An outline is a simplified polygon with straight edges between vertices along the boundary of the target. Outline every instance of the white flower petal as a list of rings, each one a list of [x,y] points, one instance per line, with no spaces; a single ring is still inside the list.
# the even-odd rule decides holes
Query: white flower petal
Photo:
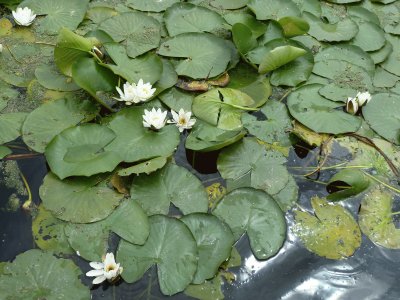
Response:
[[[104,274],[104,270],[91,270],[87,272],[86,275],[86,276],[91,277],[96,277],[100,276]]]
[[[104,264],[100,262],[90,262],[89,265],[94,269],[99,270],[104,268]]]
[[[99,284],[105,281],[106,279],[106,278],[103,274],[102,276],[96,277],[93,281],[92,283],[95,284]]]
[[[117,264],[115,262],[114,254],[112,253],[107,253],[103,263],[104,263],[104,267],[107,267],[107,265],[113,265]]]

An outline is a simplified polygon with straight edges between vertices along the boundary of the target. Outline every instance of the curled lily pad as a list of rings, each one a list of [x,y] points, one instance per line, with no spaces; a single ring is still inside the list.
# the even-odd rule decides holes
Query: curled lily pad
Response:
[[[157,170],[162,168],[167,162],[167,158],[165,157],[157,157],[138,164],[118,171],[118,175],[123,176],[128,176],[132,174],[137,174],[145,173],[148,175],[153,172]]]
[[[168,214],[169,208],[171,202],[185,214],[196,212],[206,212],[208,208],[208,204],[207,195],[204,188],[199,180],[187,170],[173,164],[168,164],[164,168],[149,175],[144,174],[134,179],[131,189],[131,197],[141,205],[148,215],[161,214]]]
[[[144,244],[149,234],[149,224],[147,216],[138,203],[131,200],[126,200],[120,204],[116,210],[104,220],[88,224],[75,224],[69,223],[65,228],[65,233],[72,248],[81,256],[87,260],[94,261],[100,261],[102,257],[108,250],[108,242],[110,231],[114,232],[123,239],[132,243],[141,245]]]
[[[48,173],[44,179],[43,183],[39,190],[40,197],[45,208],[51,211],[56,218],[75,223],[89,223],[98,221],[103,219],[110,215],[123,197],[123,195],[119,194],[107,187],[98,183],[102,180],[96,177],[68,179],[61,181],[53,173]]]
[[[78,267],[70,260],[64,259],[59,259],[48,253],[36,249],[32,249],[17,256],[12,263],[7,263],[0,275],[0,293],[4,299],[12,299],[16,297],[20,299],[34,300],[42,298],[55,299],[61,299],[60,296],[70,299],[85,300],[90,298],[90,292],[88,288],[82,284],[78,277],[83,274]]]
[[[388,192],[379,187],[377,187],[365,196],[361,203],[361,206],[359,214],[359,224],[362,231],[370,240],[377,244],[386,248],[395,249],[400,249],[400,230],[394,225],[393,218],[394,213],[392,212],[393,200],[393,196]]]
[[[291,37],[306,34],[310,28],[308,22],[301,18],[297,17],[290,16],[288,17],[284,17],[278,20],[278,23],[282,26],[284,34],[287,37]]]
[[[361,243],[361,233],[358,225],[351,214],[344,208],[337,204],[331,204],[324,200],[314,196],[310,201],[316,215],[301,211],[295,211],[295,217],[296,223],[294,229],[295,234],[300,237],[306,248],[317,255],[331,259],[343,259],[352,255]]]
[[[94,118],[99,110],[91,101],[72,98],[73,99],[60,99],[43,104],[28,115],[22,127],[22,136],[24,141],[29,147],[38,152],[43,153],[47,145],[53,138],[64,130],[81,122],[89,121]]]
[[[183,217],[181,219],[188,227],[196,240],[199,254],[198,267],[192,283],[200,284],[216,275],[221,264],[229,258],[231,253],[233,244],[235,240],[229,227],[215,216],[207,214],[196,213],[194,214],[190,214]]]
[[[266,259],[274,255],[278,252],[286,238],[286,222],[282,211],[272,197],[262,191],[249,188],[241,188],[228,193],[219,203],[212,213],[228,224],[232,231],[235,239],[238,240],[246,232],[250,241],[250,246],[257,259]]]
[[[335,192],[327,196],[327,200],[336,201],[340,200],[345,199],[358,194],[367,189],[370,183],[368,179],[362,171],[351,169],[345,169],[335,174],[329,181],[328,184],[328,190],[330,186],[334,186],[345,184],[346,186]]]
[[[59,178],[63,179],[70,176],[90,176],[95,174],[113,171],[116,166],[122,161],[121,156],[116,152],[111,151],[104,149],[116,138],[116,134],[110,128],[96,124],[87,124],[70,128],[63,131],[52,140],[48,145],[45,152],[46,158],[51,169]]]
[[[305,55],[308,52],[302,48],[292,46],[288,45],[289,46],[283,46],[277,47],[268,52],[266,56],[261,60],[258,70],[260,74],[263,74],[276,69],[292,61],[301,56]]]
[[[143,246],[134,245],[123,240],[120,242],[117,254],[117,259],[125,269],[121,277],[129,283],[139,280],[150,267],[157,263],[159,281],[161,292],[166,295],[172,295],[182,291],[190,284],[194,277],[197,267],[197,246],[192,234],[186,225],[178,219],[170,218],[165,216],[157,215],[149,218],[150,224],[150,233],[149,237]],[[177,249],[179,249],[179,255],[177,255]]]

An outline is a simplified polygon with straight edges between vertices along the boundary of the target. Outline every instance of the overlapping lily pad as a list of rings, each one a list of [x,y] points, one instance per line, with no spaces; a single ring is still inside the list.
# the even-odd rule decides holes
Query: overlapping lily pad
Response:
[[[208,208],[208,201],[206,192],[200,181],[186,169],[172,164],[168,164],[164,168],[149,175],[144,174],[134,179],[131,189],[131,197],[141,205],[148,215],[161,214],[168,214],[171,202],[185,214],[196,212],[206,212]]]
[[[11,141],[19,137],[21,133],[21,128],[24,121],[27,115],[26,113],[18,112],[14,113],[2,114],[0,116],[0,144],[6,143]]]
[[[273,1],[275,0],[250,0],[247,5],[255,14],[258,20],[265,20],[272,19],[276,20],[288,16],[300,16],[300,10],[293,1],[289,0]]]
[[[179,0],[128,0],[128,5],[133,8],[137,10],[144,11],[159,12],[163,11],[175,3],[179,2]]]

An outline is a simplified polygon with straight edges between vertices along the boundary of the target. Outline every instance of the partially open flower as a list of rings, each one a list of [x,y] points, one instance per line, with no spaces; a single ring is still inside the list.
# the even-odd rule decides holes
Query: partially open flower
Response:
[[[123,269],[120,265],[116,263],[113,253],[107,253],[105,257],[102,262],[90,262],[90,266],[94,269],[86,273],[86,276],[91,277],[95,277],[92,284],[99,284],[107,280],[111,282],[113,281],[122,273]]]
[[[151,111],[145,110],[147,109],[144,110],[143,121],[143,125],[144,127],[153,129],[158,130],[164,127],[166,122],[167,112],[168,111],[164,111],[164,112],[160,109],[156,110],[154,107]]]
[[[358,103],[357,98],[353,98],[349,97],[347,100],[346,107],[346,111],[351,114],[354,115],[356,114],[359,108],[359,107]]]
[[[36,13],[35,15],[32,10],[27,7],[21,8],[19,7],[15,10],[17,11],[12,11],[12,14],[16,23],[19,25],[24,26],[30,26],[36,17]]]
[[[126,102],[126,105],[130,105],[134,103],[138,103],[141,101],[140,100],[137,95],[136,90],[136,86],[133,82],[133,84],[131,84],[128,82],[126,82],[123,86],[123,91],[118,87],[116,87],[117,90],[120,96],[120,98],[113,98],[119,101],[123,101]]]
[[[191,129],[194,124],[195,124],[196,120],[197,119],[191,119],[191,115],[192,113],[190,111],[186,112],[181,108],[178,113],[172,110],[171,111],[173,118],[174,119],[167,122],[170,123],[175,123],[178,128],[180,132],[182,132],[186,129]]]
[[[144,83],[142,79],[141,78],[138,82],[138,83],[136,86],[136,92],[137,96],[140,100],[141,101],[145,101],[151,98],[156,90],[156,89],[151,87],[153,86],[149,83]]]
[[[360,107],[364,105],[364,104],[369,102],[372,98],[370,93],[367,91],[362,93],[360,92],[357,93],[356,97],[358,100],[358,104]]]

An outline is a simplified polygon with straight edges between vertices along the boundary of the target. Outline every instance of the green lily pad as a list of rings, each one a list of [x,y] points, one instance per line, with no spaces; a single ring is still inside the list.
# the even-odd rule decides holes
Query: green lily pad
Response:
[[[221,288],[223,284],[223,280],[221,275],[217,275],[216,277],[203,283],[203,284],[196,285],[198,284],[192,284],[187,287],[184,291],[184,294],[190,297],[201,300],[217,300],[224,299],[224,295],[222,292]]]
[[[43,65],[35,68],[35,74],[36,78],[40,84],[44,87],[48,89],[59,91],[75,91],[81,88],[73,82],[72,78],[64,76],[64,75],[59,73],[59,72],[54,65]]]
[[[265,20],[272,19],[277,20],[283,17],[290,16],[300,16],[300,11],[296,4],[295,4],[290,0],[282,0],[278,1],[272,0],[250,0],[247,5],[250,10],[252,10],[256,16],[258,20]]]
[[[173,87],[173,88],[169,89],[163,93],[158,96],[162,103],[169,107],[171,109],[177,112],[178,112],[182,107],[186,113],[186,111],[191,111],[192,104],[194,97],[193,93],[189,93],[181,90],[177,88]]]
[[[278,23],[282,26],[285,37],[292,37],[300,35],[306,34],[310,28],[308,22],[303,19],[299,17],[296,17],[290,16],[288,17],[284,17],[278,20]]]
[[[145,82],[149,82],[153,84],[160,79],[163,69],[163,64],[160,58],[156,55],[152,53],[146,54],[134,59],[129,58],[127,54],[126,48],[122,45],[117,43],[108,43],[104,45],[104,46],[108,54],[114,62],[116,64],[101,64],[111,70],[116,74],[119,75],[131,83],[137,83],[141,78]]]
[[[91,101],[72,98],[70,99],[60,99],[43,104],[29,114],[26,119],[22,127],[22,136],[25,143],[31,148],[37,152],[43,153],[49,142],[56,136],[64,130],[81,122],[85,122],[89,121],[95,117],[99,110]]]
[[[347,6],[347,12],[352,18],[352,19],[356,18],[371,22],[379,26],[380,26],[380,21],[377,15],[373,12],[363,7],[359,6]]]
[[[116,166],[122,161],[121,156],[116,152],[106,149],[106,146],[110,144],[116,137],[114,131],[104,126],[93,124],[87,124],[70,128],[63,131],[53,139],[46,148],[45,153],[46,158],[51,170],[61,179],[71,176],[90,176],[95,174],[113,171]]]
[[[0,144],[3,144],[12,141],[17,138],[21,135],[21,128],[23,123],[25,119],[28,114],[26,113],[18,112],[14,112],[16,113],[12,113],[0,114]]]
[[[132,174],[136,174],[137,175],[142,173],[146,173],[148,175],[153,172],[157,170],[162,168],[167,162],[167,157],[157,157],[138,164],[124,169],[119,170],[118,173],[119,176],[128,176]]]
[[[240,23],[237,23],[232,26],[232,37],[235,44],[238,50],[241,54],[245,54],[251,50],[258,46],[258,44],[257,40],[255,36],[254,37],[250,28],[244,24]]]
[[[137,10],[143,11],[160,12],[165,10],[169,7],[173,5],[175,3],[179,2],[179,0],[128,0],[128,5],[133,8]]]
[[[34,24],[39,27],[39,30],[50,35],[55,35],[63,28],[67,28],[74,31],[83,20],[88,6],[89,0],[70,0],[66,1],[62,0],[26,0],[19,4],[19,7],[28,7],[33,10],[33,12],[38,15],[47,15],[43,18],[38,18]]]
[[[322,9],[321,10],[321,5],[319,0],[292,0],[298,7],[302,13],[303,12],[306,11],[311,13],[317,16],[321,15]]]
[[[311,200],[311,204],[314,210],[315,215],[301,211],[295,211],[295,219],[296,223],[294,229],[295,234],[300,238],[307,249],[312,252],[320,256],[330,259],[343,259],[352,255],[359,247],[361,243],[361,233],[358,225],[351,214],[344,208],[337,204],[331,204],[324,200],[314,196]]]
[[[236,9],[244,7],[247,4],[248,0],[212,0],[210,3],[211,6],[222,9]]]
[[[393,74],[378,66],[376,69],[376,71],[374,76],[373,83],[375,87],[386,88],[391,88],[395,86],[400,80],[400,77]]]
[[[124,162],[135,162],[161,156],[167,157],[171,155],[179,143],[179,132],[176,126],[168,125],[158,131],[154,131],[144,127],[142,115],[144,114],[144,108],[140,107],[134,107],[130,108],[124,109],[113,115],[107,122],[107,126],[116,133],[116,138],[109,144],[105,147],[105,151],[112,151],[118,153]]]
[[[250,29],[255,38],[257,38],[261,36],[266,32],[267,26],[262,22],[257,20],[254,16],[255,15],[244,13],[237,13],[233,12],[231,13],[227,13],[223,15],[223,17],[227,23],[233,26],[234,24],[239,23],[243,24],[244,25]]]
[[[198,263],[198,267],[193,280],[193,284],[201,284],[207,279],[213,278],[218,271],[221,264],[229,258],[235,241],[230,228],[216,217],[212,215],[199,213],[185,215],[180,220],[185,223],[192,233],[197,243],[198,252],[199,258]]]
[[[292,208],[297,201],[298,199],[299,192],[299,188],[293,176],[289,176],[289,178],[288,182],[284,188],[276,194],[272,195],[274,199],[278,204],[283,212],[285,212]]]
[[[105,219],[98,222],[87,224],[73,224],[69,223],[65,228],[65,233],[72,248],[83,258],[90,261],[100,261],[108,249],[108,241],[111,230],[125,240],[134,244],[143,245],[149,236],[150,225],[147,216],[138,203],[131,200],[126,200],[120,204],[116,210]]]
[[[368,53],[373,60],[375,64],[378,64],[384,62],[392,52],[393,51],[393,47],[391,43],[390,42],[386,40],[386,42],[384,46],[380,49],[376,51]]]
[[[195,79],[202,78],[214,77],[219,75],[225,71],[231,59],[231,55],[227,55],[230,51],[227,42],[217,36],[207,33],[183,33],[172,38],[161,45],[158,51],[158,54],[169,57],[186,58],[186,59],[178,61],[175,67],[178,74],[179,75],[187,76]]]
[[[220,88],[211,90],[196,97],[193,102],[192,110],[196,117],[205,121],[212,125],[224,130],[240,130],[242,126],[241,119],[241,114],[243,110],[255,110],[250,106],[254,106],[254,102],[252,98],[246,94],[238,90],[227,88]]]
[[[152,265],[157,264],[159,281],[161,292],[166,295],[172,295],[182,291],[186,288],[193,279],[197,268],[197,247],[196,242],[187,226],[182,222],[176,219],[158,215],[149,218],[150,224],[150,235],[146,242],[143,246],[134,245],[123,240],[120,242],[117,254],[117,260],[125,268],[122,277],[126,282],[131,283],[139,280]],[[179,255],[177,255],[177,249],[179,249]]]
[[[195,32],[215,32],[224,29],[225,20],[216,12],[204,7],[198,6],[188,3],[176,3],[167,9],[164,15],[164,22],[170,36],[175,36],[182,33]]]
[[[149,175],[140,175],[134,179],[131,189],[131,197],[140,204],[148,215],[161,214],[168,214],[171,202],[182,211],[183,215],[195,212],[207,212],[208,206],[208,200],[206,192],[199,179],[194,175],[184,168],[173,164],[167,164],[164,168]]]
[[[64,232],[64,229],[67,223],[53,216],[53,214],[49,211],[44,208],[43,203],[39,207],[37,216],[33,219],[32,226],[32,232],[35,243],[40,249],[49,251],[53,252],[58,255],[61,254],[73,254],[74,250],[70,246],[68,242],[67,238]]]
[[[250,134],[262,140],[271,144],[278,142],[282,145],[291,145],[288,134],[292,128],[291,121],[286,105],[280,102],[269,100],[260,110],[268,120],[257,120],[257,117],[249,114],[244,114],[242,117],[243,126],[248,130]]]
[[[319,41],[331,42],[348,41],[355,37],[358,32],[358,26],[354,21],[349,18],[344,19],[339,22],[332,24],[323,22],[323,21],[314,15],[308,12],[303,12],[303,18],[309,23],[310,27],[308,33]]]
[[[241,139],[245,136],[246,132],[245,130],[237,131],[227,130],[223,130],[209,124],[200,120],[197,120],[196,124],[188,136],[185,143],[185,147],[192,150],[204,152],[218,150],[234,143]]]
[[[353,39],[351,43],[358,46],[365,51],[375,51],[380,49],[384,46],[386,41],[385,37],[385,33],[380,26],[372,22],[361,20],[356,20],[359,30],[357,34]]]
[[[334,186],[345,184],[349,186],[342,189],[327,196],[327,199],[331,201],[337,201],[345,199],[356,195],[362,192],[367,189],[370,183],[369,179],[366,177],[362,171],[351,169],[344,169],[334,175],[328,182],[328,189],[330,184]]]
[[[69,299],[86,300],[90,298],[90,292],[88,288],[82,284],[79,278],[82,274],[81,270],[70,260],[64,259],[59,259],[48,253],[36,249],[32,249],[17,256],[13,262],[6,264],[0,276],[0,293],[4,299],[24,299],[29,300],[46,299],[62,299],[59,297],[65,297]]]
[[[395,225],[393,221],[393,215],[392,208],[394,200],[392,194],[379,187],[377,187],[365,196],[361,203],[361,206],[359,214],[359,224],[362,231],[372,242],[383,247],[391,249],[400,249],[400,230]]]
[[[0,148],[0,159],[2,159],[12,153],[12,150],[7,147],[3,145],[1,145]]]
[[[288,107],[291,114],[294,118],[304,125],[319,133],[327,133],[338,134],[348,132],[356,132],[361,125],[361,119],[337,109],[341,107],[341,105],[325,99],[317,93],[322,86],[319,84],[312,84],[300,87],[289,95],[288,100]]]
[[[277,47],[268,52],[266,56],[261,60],[258,71],[262,74],[269,72],[278,68],[296,59],[301,56],[305,55],[308,52],[302,48],[292,46],[288,45],[289,46],[283,46]]]
[[[250,246],[257,259],[266,259],[276,254],[282,246],[286,237],[286,222],[282,211],[272,197],[262,191],[249,188],[241,188],[228,193],[218,204],[213,213],[215,215],[229,225],[233,233],[235,239],[238,240],[246,232],[250,241]]]
[[[393,47],[393,51],[389,54],[387,58],[381,65],[385,70],[398,76],[400,76],[400,37],[387,34],[386,39],[391,43]]]
[[[178,81],[178,76],[172,64],[169,60],[163,59],[162,60],[163,67],[160,79],[155,84],[154,88],[156,88],[155,95],[158,95],[163,92],[173,87]]]
[[[108,19],[100,24],[99,29],[102,30],[112,37],[115,42],[123,42],[127,49],[128,56],[134,58],[148,51],[158,47],[161,39],[160,30],[160,24],[156,19],[141,12],[126,12]]]
[[[395,94],[387,93],[381,93],[373,95],[372,100],[366,105],[362,109],[365,119],[374,131],[375,131],[380,135],[391,142],[398,145],[400,144],[399,135],[400,137],[400,118],[399,120],[400,107],[399,96]]]
[[[90,178],[79,177],[60,181],[53,173],[48,173],[44,179],[43,183],[39,190],[40,197],[45,208],[52,212],[55,217],[62,220],[77,223],[89,223],[98,221],[103,219],[110,215],[123,197],[123,195],[119,194],[107,187],[97,184],[102,181],[97,177],[88,177]]]

